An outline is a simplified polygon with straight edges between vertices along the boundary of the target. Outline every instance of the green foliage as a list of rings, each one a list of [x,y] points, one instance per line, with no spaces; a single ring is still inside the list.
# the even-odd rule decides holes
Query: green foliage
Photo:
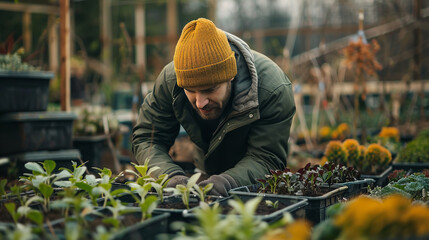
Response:
[[[396,181],[392,181],[386,186],[382,188],[374,189],[370,191],[371,196],[381,197],[385,197],[394,194],[399,194],[415,200],[429,201],[429,194],[428,196],[429,189],[429,178],[424,175],[420,173],[415,173],[405,177],[401,178]]]
[[[414,140],[410,142],[400,151],[398,159],[398,162],[404,162],[425,163],[429,163],[429,138],[423,137],[424,135],[421,137],[419,137]]]
[[[229,199],[228,204],[234,209],[229,213],[227,214],[225,218],[220,218],[220,213],[219,204],[217,201],[211,208],[206,202],[200,202],[200,208],[195,210],[195,213],[199,223],[199,225],[195,225],[189,226],[191,234],[187,235],[174,237],[177,240],[193,239],[206,240],[228,240],[232,239],[241,240],[239,239],[245,240],[260,239],[263,234],[271,228],[267,223],[262,221],[255,217],[255,212],[262,199],[261,196],[250,200],[245,203],[237,199],[237,200]]]
[[[201,173],[196,173],[189,178],[187,183],[186,186],[182,184],[178,184],[177,183],[176,188],[169,188],[163,189],[168,192],[173,192],[173,194],[181,196],[183,204],[189,209],[189,207],[190,193],[195,189],[199,188],[199,187],[196,183],[198,182],[197,181],[201,175]]]
[[[0,71],[13,71],[20,72],[35,71],[39,71],[38,68],[31,66],[26,63],[22,62],[21,57],[21,56],[16,53],[12,54],[0,55]]]

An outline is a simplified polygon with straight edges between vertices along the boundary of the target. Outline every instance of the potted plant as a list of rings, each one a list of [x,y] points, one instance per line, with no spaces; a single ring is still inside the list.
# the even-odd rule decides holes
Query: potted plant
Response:
[[[387,184],[387,176],[392,170],[391,164],[392,158],[390,151],[378,144],[373,143],[366,147],[362,145],[360,145],[358,141],[354,139],[347,139],[343,142],[339,141],[330,141],[326,147],[325,156],[327,161],[354,167],[361,173],[360,179],[375,179],[375,184],[381,186]]]
[[[265,176],[265,179],[256,179],[260,183],[256,184],[232,189],[229,193],[233,195],[261,196],[268,196],[278,198],[293,199],[298,200],[307,199],[309,204],[305,207],[305,217],[315,224],[326,218],[326,208],[331,205],[339,201],[348,187],[346,186],[334,186],[329,184],[329,180],[332,176],[332,172],[325,169],[321,169],[318,165],[312,166],[309,162],[305,167],[300,169],[295,173],[293,173],[287,168],[283,170],[270,170],[271,174]]]
[[[86,106],[76,107],[72,110],[77,114],[77,118],[73,126],[73,147],[80,150],[83,160],[88,162],[88,166],[93,167],[101,167],[101,155],[104,148],[105,150],[109,140],[109,138],[116,134],[119,128],[119,122],[112,112],[110,108],[106,107],[88,105]]]
[[[393,169],[403,169],[407,171],[410,170],[414,172],[421,171],[422,169],[429,168],[429,156],[428,152],[429,146],[429,129],[425,129],[420,132],[416,138],[406,144],[405,147],[400,150],[398,156],[393,163]]]
[[[0,81],[1,85],[0,94],[0,113],[15,112],[40,111],[46,111],[48,103],[49,83],[54,76],[55,75],[51,72],[40,71],[39,69],[22,62],[21,57],[18,53],[10,54],[12,53],[0,53]]]

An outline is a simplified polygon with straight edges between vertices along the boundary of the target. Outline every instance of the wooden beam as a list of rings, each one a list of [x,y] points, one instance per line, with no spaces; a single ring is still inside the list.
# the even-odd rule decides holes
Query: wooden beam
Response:
[[[145,17],[145,8],[144,3],[140,2],[136,4],[135,13],[135,29],[136,37],[135,41],[136,49],[136,64],[139,70],[140,69],[144,69],[146,66],[146,55],[145,34],[145,24],[146,26]]]
[[[70,0],[60,0],[60,29],[61,35],[60,39],[61,43],[61,57],[60,61],[61,67],[60,65],[61,85],[61,111],[71,111],[70,96],[70,36],[70,11],[69,13],[70,5]]]
[[[58,15],[60,11],[59,7],[47,5],[32,4],[18,3],[7,3],[1,2],[0,5],[0,10],[10,11],[23,12],[39,13],[44,14],[53,14]]]
[[[23,42],[24,48],[26,53],[30,53],[32,49],[32,31],[31,16],[31,12],[27,11],[25,11],[22,16],[23,22]]]
[[[111,80],[111,76],[112,70],[111,72],[112,58],[112,43],[111,38],[112,34],[111,29],[112,29],[111,24],[112,24],[111,19],[111,0],[100,0],[100,6],[101,12],[100,16],[101,26],[101,31],[102,53],[102,60],[105,67],[105,71],[103,71],[103,80],[108,84]]]
[[[366,82],[367,93],[371,94],[372,93],[382,93],[383,83],[385,83],[385,92],[389,92],[402,93],[407,91],[407,82],[398,80],[399,81],[370,81]],[[333,92],[341,93],[343,95],[350,95],[355,94],[355,90],[352,82],[347,82],[343,83],[338,83],[333,85]],[[409,90],[413,92],[418,92],[422,91],[422,85],[424,85],[424,91],[429,91],[429,80],[413,80],[410,84]],[[319,90],[317,85],[311,84],[302,84],[302,93],[306,95],[316,95]]]
[[[48,23],[48,27],[49,55],[49,69],[57,75],[58,71],[58,33],[57,29],[58,25],[56,21],[57,16],[53,15],[50,15],[49,18]]]
[[[177,31],[178,27],[177,18],[177,4],[176,0],[168,0],[167,3],[167,34],[169,46],[169,59],[172,59],[174,54],[176,42],[177,42]]]

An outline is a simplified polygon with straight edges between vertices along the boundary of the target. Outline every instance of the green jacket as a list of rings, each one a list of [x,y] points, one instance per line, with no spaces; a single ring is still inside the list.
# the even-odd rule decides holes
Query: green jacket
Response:
[[[171,176],[177,174],[182,174],[183,170],[173,162],[168,153],[175,140],[181,125],[202,153],[202,157],[194,162],[196,166],[210,175],[224,173],[234,178],[239,185],[246,185],[257,182],[254,179],[263,178],[272,169],[285,169],[288,152],[288,141],[292,119],[295,113],[295,106],[291,82],[279,67],[267,57],[250,49],[242,40],[232,34],[226,33],[231,46],[236,55],[238,73],[232,82],[233,86],[233,93],[230,111],[221,121],[214,133],[209,144],[203,141],[201,130],[183,89],[177,86],[173,63],[168,64],[161,72],[155,83],[153,91],[147,95],[141,107],[136,125],[133,130],[133,153],[138,162],[142,165],[146,158],[150,159],[150,166],[158,166],[162,169],[154,172],[158,176],[163,173],[167,173]]]

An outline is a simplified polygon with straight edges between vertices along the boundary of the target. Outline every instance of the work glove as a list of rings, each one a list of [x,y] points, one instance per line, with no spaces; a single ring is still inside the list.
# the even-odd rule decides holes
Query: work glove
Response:
[[[166,186],[168,188],[174,188],[177,186],[175,185],[181,184],[186,186],[187,182],[189,178],[187,176],[181,175],[176,175],[172,177],[171,177],[169,181]]]
[[[221,196],[225,197],[229,195],[227,192],[233,188],[239,187],[236,181],[230,176],[226,174],[221,174],[219,175],[213,175],[208,178],[208,179],[203,181],[199,183],[199,186],[203,187],[210,183],[213,183],[213,187],[211,191],[208,193],[211,195]]]

